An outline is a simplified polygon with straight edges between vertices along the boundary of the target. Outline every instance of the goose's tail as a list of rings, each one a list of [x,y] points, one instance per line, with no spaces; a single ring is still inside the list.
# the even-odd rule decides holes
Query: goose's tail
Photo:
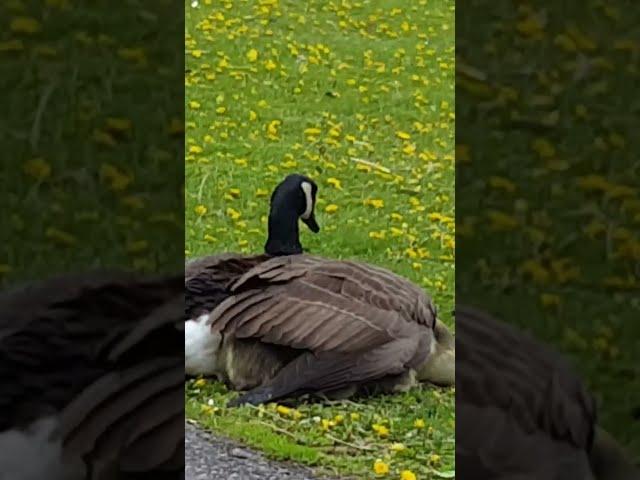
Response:
[[[634,466],[628,454],[617,442],[611,435],[600,427],[596,427],[594,442],[590,455],[591,464],[597,480],[640,480],[640,471],[638,467]]]

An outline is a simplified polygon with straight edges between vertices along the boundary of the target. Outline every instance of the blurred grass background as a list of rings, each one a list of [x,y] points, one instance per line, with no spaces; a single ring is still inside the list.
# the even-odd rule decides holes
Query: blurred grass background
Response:
[[[465,3],[464,15],[459,15],[456,36],[457,192],[456,200],[458,245],[457,296],[460,302],[474,302],[567,353],[599,400],[601,423],[640,459],[640,296],[640,163],[637,156],[639,141],[634,122],[640,105],[636,91],[639,74],[638,15],[629,2],[590,1],[583,4],[471,0]]]
[[[182,37],[181,4],[165,0],[146,5],[134,1],[120,2],[94,1],[91,5],[63,0],[29,1],[4,1],[0,6],[0,83],[4,89],[0,101],[0,140],[3,150],[0,184],[2,211],[0,251],[0,283],[7,285],[57,273],[101,267],[118,267],[146,271],[180,271],[183,267],[183,104],[175,99],[183,96],[183,53],[175,47]]]

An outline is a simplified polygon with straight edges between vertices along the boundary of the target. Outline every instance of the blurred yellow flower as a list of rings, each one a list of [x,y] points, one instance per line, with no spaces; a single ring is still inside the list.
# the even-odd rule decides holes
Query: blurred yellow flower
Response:
[[[258,59],[258,52],[257,50],[252,48],[246,54],[247,61],[254,62]]]
[[[47,179],[51,174],[51,168],[50,164],[41,158],[37,158],[26,161],[23,166],[23,170],[25,174],[34,178],[40,181]]]
[[[336,179],[338,178],[331,177],[327,179],[327,183],[332,186],[339,190],[343,189],[342,188],[340,180]]]
[[[401,480],[417,480],[417,478],[415,474],[412,471],[408,470],[403,470],[401,473]]]
[[[333,213],[337,212],[338,208],[339,208],[338,205],[332,204],[330,204],[325,207],[325,212],[330,214]]]
[[[384,475],[388,474],[390,469],[388,464],[384,462],[380,459],[376,459],[374,463],[374,472],[378,475]]]
[[[195,213],[199,216],[202,216],[206,214],[207,212],[207,207],[203,205],[197,205],[194,209]]]
[[[279,405],[276,407],[276,411],[280,414],[286,416],[290,415],[291,413],[291,409],[285,406]]]
[[[16,17],[11,20],[10,25],[10,30],[17,33],[32,34],[39,32],[41,29],[41,23],[37,19],[30,17]]]
[[[372,426],[372,430],[378,434],[378,436],[382,437],[382,438],[390,436],[389,435],[389,430],[386,426],[378,424],[373,424]]]
[[[364,201],[364,205],[371,206],[376,209],[380,209],[384,207],[384,200],[380,199],[367,199],[365,200]]]
[[[413,424],[415,428],[420,429],[426,428],[425,427],[425,421],[422,419],[416,419]]]
[[[241,213],[238,211],[232,208],[228,208],[226,211],[228,217],[232,219],[233,220],[237,220],[241,217]]]

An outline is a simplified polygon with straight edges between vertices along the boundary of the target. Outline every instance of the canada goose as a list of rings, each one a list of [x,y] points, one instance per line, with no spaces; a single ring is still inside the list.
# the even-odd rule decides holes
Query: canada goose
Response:
[[[457,305],[455,313],[457,334],[456,422],[459,433],[456,437],[456,469],[461,479],[554,479],[640,480],[640,474],[610,435],[597,425],[597,414],[595,401],[584,385],[561,356],[532,338],[476,309]]]
[[[57,277],[0,295],[0,461],[0,478],[13,480],[60,479],[117,479],[150,472],[156,478],[184,471],[184,366],[182,337],[184,300],[182,276],[149,278],[126,274],[91,273]]]
[[[249,390],[230,405],[257,404],[311,392],[321,392],[336,396],[347,396],[359,391],[404,391],[419,381],[450,385],[454,383],[455,351],[453,337],[436,317],[435,307],[430,299],[419,287],[385,269],[357,262],[333,260],[301,253],[297,224],[299,216],[314,231],[320,230],[313,216],[317,186],[305,176],[288,176],[272,195],[266,255],[253,256],[225,255],[200,258],[187,264],[185,274],[186,308],[185,341],[185,364],[187,374],[217,376],[238,390]]]

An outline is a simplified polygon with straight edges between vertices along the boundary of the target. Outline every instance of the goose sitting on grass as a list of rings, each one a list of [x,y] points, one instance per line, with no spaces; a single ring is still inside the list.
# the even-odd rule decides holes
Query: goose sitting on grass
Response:
[[[359,393],[404,391],[422,381],[447,386],[454,384],[455,348],[453,337],[437,317],[436,310],[430,298],[413,283],[385,269],[354,261],[336,260],[303,254],[299,239],[298,220],[302,219],[315,233],[320,230],[314,216],[317,186],[310,178],[300,175],[289,175],[272,194],[265,254],[253,256],[226,254],[203,258],[187,263],[185,275],[186,314],[185,335],[185,362],[187,374],[214,376],[224,381],[234,389],[246,391],[230,405],[256,404],[299,396],[306,393],[322,393],[331,397],[344,397]]]

